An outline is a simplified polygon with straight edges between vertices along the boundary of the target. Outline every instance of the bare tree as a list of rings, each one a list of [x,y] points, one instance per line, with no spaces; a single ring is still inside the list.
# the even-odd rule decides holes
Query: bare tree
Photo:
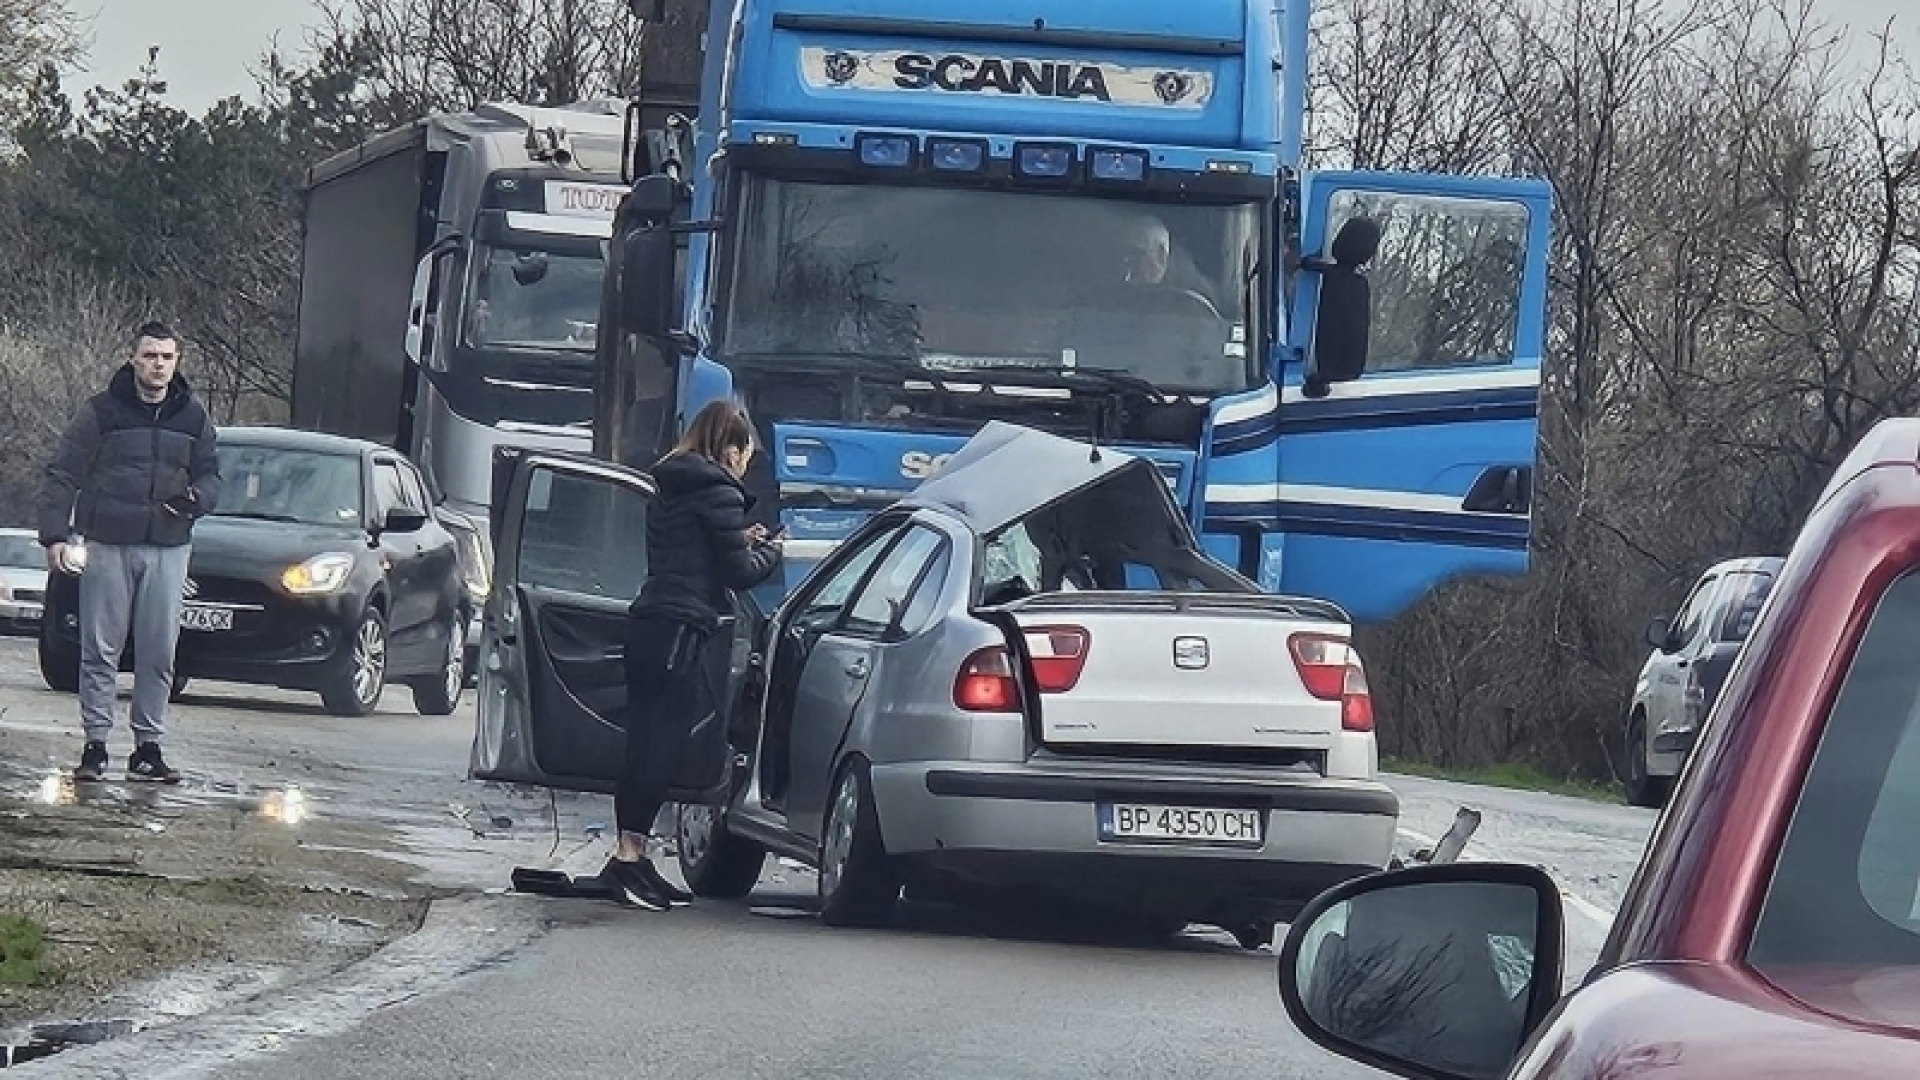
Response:
[[[634,18],[625,0],[319,0],[322,21],[313,43],[319,49],[345,46],[358,52],[371,68],[373,96],[400,102],[411,115],[468,108],[489,100],[509,100],[533,104],[562,104],[596,97],[629,95],[637,88],[644,23]]]
[[[0,0],[0,110],[9,119],[24,102],[25,93],[44,64],[67,65],[80,58],[87,44],[81,22],[72,12],[65,0]]]

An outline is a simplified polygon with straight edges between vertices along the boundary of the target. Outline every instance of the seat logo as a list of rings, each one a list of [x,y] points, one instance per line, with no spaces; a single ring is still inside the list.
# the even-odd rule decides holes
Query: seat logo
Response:
[[[1207,640],[1202,637],[1183,636],[1173,639],[1173,661],[1176,668],[1187,670],[1198,670],[1206,668],[1210,662],[1210,652]]]

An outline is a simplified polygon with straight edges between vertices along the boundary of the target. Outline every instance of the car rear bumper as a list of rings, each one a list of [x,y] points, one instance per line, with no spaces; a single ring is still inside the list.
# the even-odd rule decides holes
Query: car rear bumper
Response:
[[[1111,765],[1068,770],[923,762],[870,768],[886,851],[924,866],[969,878],[1054,885],[1070,882],[1102,891],[1164,888],[1171,894],[1194,896],[1208,883],[1226,892],[1262,896],[1297,906],[1332,884],[1384,868],[1391,857],[1398,819],[1398,797],[1380,783],[1264,775],[1250,769],[1184,772]],[[1162,841],[1150,843],[1102,840],[1099,829],[1099,804],[1112,802],[1157,806],[1258,809],[1266,827],[1259,847],[1233,847]]]

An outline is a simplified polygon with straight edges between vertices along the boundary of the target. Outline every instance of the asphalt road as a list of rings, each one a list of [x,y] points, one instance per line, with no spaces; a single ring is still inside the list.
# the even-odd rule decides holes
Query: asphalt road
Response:
[[[391,695],[381,715],[364,721],[333,720],[295,696],[207,686],[177,712],[174,758],[202,774],[296,775],[312,794],[316,812],[360,816],[393,829],[423,878],[464,895],[441,905],[423,933],[328,981],[25,1067],[19,1076],[213,1076],[285,1080],[328,1077],[630,1076],[825,1077],[1378,1077],[1317,1050],[1292,1030],[1279,1005],[1272,954],[1241,951],[1223,936],[1197,931],[1155,948],[1067,941],[1005,922],[918,910],[900,930],[830,931],[806,914],[811,875],[771,862],[752,904],[712,904],[656,916],[598,903],[497,895],[512,864],[595,868],[608,850],[589,830],[611,818],[605,799],[561,799],[557,804],[464,781],[471,711],[439,721],[413,716],[404,694]],[[1465,803],[1485,815],[1465,858],[1512,858],[1548,866],[1568,899],[1569,982],[1590,962],[1655,818],[1650,812],[1535,794],[1393,777],[1403,799],[1403,851],[1431,844]],[[72,698],[40,692],[25,643],[0,642],[0,736],[72,732]]]

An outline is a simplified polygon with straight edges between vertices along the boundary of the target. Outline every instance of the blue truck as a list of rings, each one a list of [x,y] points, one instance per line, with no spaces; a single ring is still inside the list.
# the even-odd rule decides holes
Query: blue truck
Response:
[[[645,468],[706,401],[733,394],[752,414],[765,447],[748,482],[789,535],[786,590],[866,516],[921,482],[989,418],[1119,446],[1156,462],[1210,551],[1272,591],[1334,600],[1361,623],[1392,619],[1442,582],[1465,574],[1521,574],[1529,561],[1551,202],[1547,184],[1527,178],[1303,170],[1309,4],[1287,0],[1192,0],[1160,4],[1047,0],[713,0],[698,104],[653,124],[630,123],[630,192],[615,221],[601,316],[596,454]]]

